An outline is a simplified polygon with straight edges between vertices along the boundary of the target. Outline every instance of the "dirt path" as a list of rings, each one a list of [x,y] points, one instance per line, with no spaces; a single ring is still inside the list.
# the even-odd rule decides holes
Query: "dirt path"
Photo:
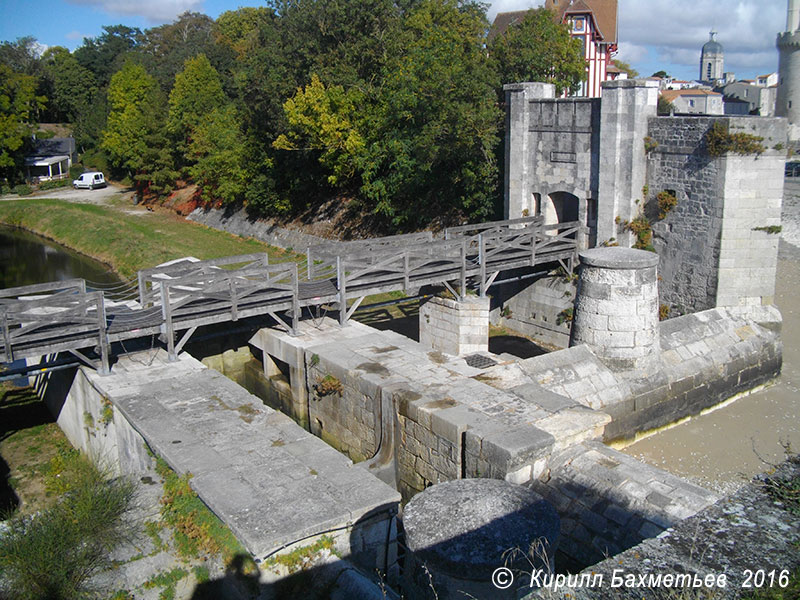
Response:
[[[19,196],[15,194],[8,194],[0,197],[0,201],[20,200],[42,198],[50,198],[63,200],[71,202],[98,204],[109,204],[112,200],[121,199],[126,196],[133,193],[129,188],[109,183],[106,187],[93,190],[81,189],[73,189],[72,187],[60,188],[37,192],[33,194],[25,196]]]
[[[798,199],[799,186],[787,186],[787,197],[784,203],[783,231],[776,284],[776,303],[783,316],[782,334],[784,347],[782,375],[776,383],[768,388],[741,398],[728,405],[628,446],[624,451],[644,461],[713,489],[728,492],[766,469],[784,459],[783,444],[789,444],[795,452],[800,452],[800,303],[797,292],[800,288],[800,203]]]

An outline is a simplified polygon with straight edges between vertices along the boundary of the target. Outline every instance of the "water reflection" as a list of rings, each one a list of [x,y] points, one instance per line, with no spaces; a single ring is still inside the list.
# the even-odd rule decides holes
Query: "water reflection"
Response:
[[[88,281],[105,285],[119,283],[119,278],[115,275],[102,263],[75,252],[39,236],[13,228],[0,226],[0,289],[74,278],[82,278]]]

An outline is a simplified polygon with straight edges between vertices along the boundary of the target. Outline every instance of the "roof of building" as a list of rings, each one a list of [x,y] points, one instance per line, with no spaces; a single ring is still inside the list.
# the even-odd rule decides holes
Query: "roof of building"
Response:
[[[563,20],[565,15],[591,13],[593,17],[599,35],[603,42],[612,43],[617,43],[617,0],[546,0],[545,7],[555,13],[559,20]],[[495,37],[505,32],[509,27],[522,21],[529,10],[520,11],[500,12],[496,16],[488,36],[490,41]]]
[[[56,137],[47,139],[35,139],[33,143],[33,148],[28,154],[29,156],[44,157],[48,156],[71,155],[76,151],[75,139],[71,137],[65,137],[63,138]]]
[[[661,96],[667,100],[672,101],[677,98],[683,96],[707,96],[722,97],[722,94],[710,90],[691,88],[687,89],[677,90],[665,90],[661,92]]]
[[[618,32],[618,0],[545,0],[544,7],[556,13],[562,21],[565,15],[591,12],[602,41],[609,43],[616,43]]]

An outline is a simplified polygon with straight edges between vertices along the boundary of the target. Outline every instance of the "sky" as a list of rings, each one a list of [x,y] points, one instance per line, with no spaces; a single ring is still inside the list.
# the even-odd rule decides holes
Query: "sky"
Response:
[[[699,76],[700,51],[712,28],[718,32],[716,40],[723,45],[725,56],[724,71],[735,73],[738,79],[751,79],[777,70],[778,58],[775,42],[777,33],[785,29],[787,0],[619,0],[619,59],[628,63],[644,77],[662,69],[677,79],[693,80]],[[0,41],[12,41],[29,34],[46,46],[62,45],[73,51],[87,37],[96,37],[102,33],[102,26],[121,24],[144,29],[170,22],[184,11],[201,12],[215,19],[222,12],[244,6],[263,6],[263,1],[253,0],[0,0]],[[491,21],[498,12],[525,9],[542,5],[544,0],[495,0],[490,2],[488,15]]]

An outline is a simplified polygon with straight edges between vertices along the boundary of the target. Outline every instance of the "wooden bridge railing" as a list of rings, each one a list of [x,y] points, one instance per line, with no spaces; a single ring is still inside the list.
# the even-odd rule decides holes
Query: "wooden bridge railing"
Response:
[[[182,260],[171,264],[142,270],[138,272],[139,290],[139,301],[141,306],[145,308],[154,304],[159,297],[160,281],[217,273],[226,268],[238,265],[256,267],[269,265],[269,256],[265,252],[198,261]]]
[[[103,373],[108,371],[109,350],[104,299],[101,292],[84,293],[77,289],[60,292],[36,299],[4,300],[0,307],[0,324],[3,362],[10,362],[16,359],[68,350]],[[101,363],[99,367],[77,351],[77,348],[99,345],[101,356]],[[8,294],[12,290],[3,290]]]
[[[221,270],[205,273],[195,273],[172,279],[161,279],[158,284],[157,300],[161,307],[164,333],[167,339],[168,352],[173,360],[199,325],[231,321],[257,314],[269,314],[293,333],[296,329],[300,314],[299,299],[299,285],[297,263],[291,262],[269,265],[256,261],[246,267],[233,271]],[[277,313],[284,308],[291,310],[291,325],[287,324]],[[189,330],[176,345],[175,334],[180,329]]]

